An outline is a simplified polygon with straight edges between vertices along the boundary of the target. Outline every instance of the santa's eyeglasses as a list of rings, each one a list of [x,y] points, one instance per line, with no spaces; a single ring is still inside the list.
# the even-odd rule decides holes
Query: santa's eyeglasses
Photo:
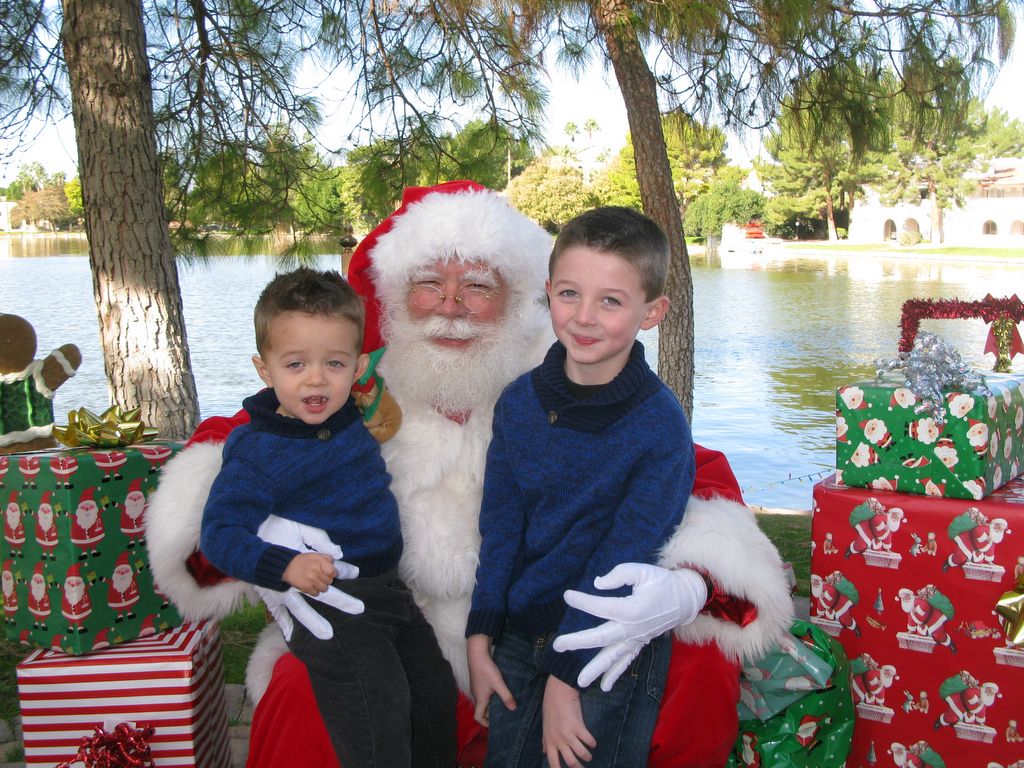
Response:
[[[409,284],[410,301],[414,307],[425,310],[437,310],[449,297],[455,300],[468,314],[475,314],[485,311],[490,305],[493,299],[500,293],[500,289],[474,285],[461,287],[455,295],[451,296],[445,293],[435,282],[414,282]]]

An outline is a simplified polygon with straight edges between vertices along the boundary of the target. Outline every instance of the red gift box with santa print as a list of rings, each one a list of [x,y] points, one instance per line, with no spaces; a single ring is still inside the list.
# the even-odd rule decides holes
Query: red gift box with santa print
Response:
[[[26,766],[49,766],[74,761],[83,737],[93,736],[97,725],[110,734],[121,722],[140,730],[149,725],[154,731],[147,741],[155,765],[162,768],[194,766],[216,768],[230,765],[230,749],[220,650],[219,631],[215,623],[200,622],[187,624],[82,656],[71,656],[58,651],[36,649],[17,667]]]
[[[987,390],[970,391],[946,390],[939,408],[932,409],[900,379],[890,375],[877,380],[839,387],[836,400],[836,474],[845,485],[945,497],[981,499],[1024,471],[1024,374],[985,374]]]
[[[810,620],[843,643],[851,665],[851,683],[857,716],[848,766],[940,766],[964,768],[1023,765],[1024,757],[1024,649],[1007,643],[994,607],[1024,571],[1024,478],[1017,478],[980,501],[938,498],[848,487],[830,478],[814,486]]]
[[[161,631],[182,623],[178,613],[154,587],[145,544],[145,514],[148,496],[156,489],[161,467],[181,444],[160,442],[105,449],[85,448],[10,454],[0,468],[0,497],[4,510],[4,533],[0,555],[0,576],[6,637],[11,640],[74,654],[87,653],[96,647],[124,642],[152,630]]]

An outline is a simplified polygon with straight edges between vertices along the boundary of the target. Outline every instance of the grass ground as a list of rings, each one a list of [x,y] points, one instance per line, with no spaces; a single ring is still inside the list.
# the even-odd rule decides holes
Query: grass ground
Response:
[[[810,517],[806,515],[757,514],[759,525],[779,549],[782,559],[792,563],[797,583],[796,594],[805,596],[809,594],[810,556]],[[259,633],[266,625],[266,616],[262,606],[251,606],[237,612],[223,621],[221,627],[224,646],[224,658],[225,678],[228,683],[243,683],[246,665]],[[0,641],[0,718],[10,720],[18,714],[18,703],[16,679],[16,666],[31,650],[10,641]]]

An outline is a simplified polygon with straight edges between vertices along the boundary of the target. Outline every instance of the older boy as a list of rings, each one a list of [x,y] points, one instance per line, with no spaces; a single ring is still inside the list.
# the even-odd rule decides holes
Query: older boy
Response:
[[[588,761],[588,766],[645,765],[668,667],[671,640],[667,632],[648,644],[634,663],[635,674],[623,676],[607,693],[578,687],[578,677],[594,652],[555,652],[550,643],[557,637],[596,626],[596,619],[562,602],[567,588],[593,592],[594,581],[623,561],[652,563],[680,521],[692,489],[695,470],[694,450],[687,419],[674,395],[647,366],[637,332],[657,326],[669,308],[664,291],[669,255],[666,237],[654,222],[630,208],[606,207],[586,212],[565,226],[554,243],[546,286],[556,341],[541,365],[508,386],[495,407],[480,516],[481,554],[466,635],[477,720],[490,725],[487,766],[541,766],[545,756],[551,766]],[[690,571],[693,616],[703,607],[707,590],[701,576]]]
[[[450,768],[455,759],[455,687],[450,667],[442,656],[435,637],[396,571],[402,551],[402,537],[396,504],[377,442],[366,429],[349,392],[366,368],[367,356],[360,354],[364,321],[364,304],[338,273],[302,269],[275,277],[261,293],[254,314],[258,354],[252,358],[259,376],[270,387],[243,401],[251,423],[234,430],[223,448],[223,465],[211,489],[203,515],[200,548],[209,560],[227,574],[269,590],[297,589],[312,598],[327,592],[338,575],[332,557],[315,552],[301,552],[260,539],[259,529],[271,515],[324,530],[332,543],[343,547],[347,561],[359,569],[359,579],[337,580],[337,587],[366,606],[357,616],[309,598],[309,605],[331,624],[332,636],[322,640],[301,623],[295,625],[288,646],[307,666],[321,713],[340,761],[346,766],[432,766]],[[328,685],[341,665],[345,671],[343,687]]]

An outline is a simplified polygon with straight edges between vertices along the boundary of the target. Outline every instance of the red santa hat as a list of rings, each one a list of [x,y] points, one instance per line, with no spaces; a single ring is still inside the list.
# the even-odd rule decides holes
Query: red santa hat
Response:
[[[500,195],[472,181],[456,180],[429,187],[412,187],[404,190],[401,205],[358,244],[349,262],[348,281],[365,300],[367,312],[363,351],[370,352],[384,345],[380,331],[381,302],[394,302],[403,297],[408,283],[418,270],[436,261],[483,262],[499,271],[509,289],[529,300],[542,298],[552,239],[540,226],[515,209]]]
[[[52,491],[46,490],[42,495],[40,499],[40,506],[44,505],[50,505],[51,503]]]
[[[41,561],[36,563],[33,570],[33,574],[43,576],[44,572],[44,565]]]
[[[148,614],[143,620],[140,626],[139,633],[138,632],[139,637],[144,637],[156,634],[153,614]]]
[[[67,571],[65,579],[70,578],[76,577],[81,578],[81,572],[80,574],[81,566],[79,563],[75,563],[70,565]]]
[[[122,552],[118,557],[115,564],[114,570],[120,567],[129,565],[129,556],[127,552]]]
[[[80,504],[87,501],[94,501],[94,495],[95,487],[88,487],[83,490],[80,496],[79,503]]]
[[[132,480],[127,490],[128,493],[137,492],[141,492],[141,487],[142,479],[137,477]]]
[[[64,638],[63,634],[55,634],[51,640],[51,650],[61,651],[63,650],[62,645]]]
[[[10,492],[9,499],[9,504],[17,504],[18,500],[19,492],[15,490]]]
[[[4,560],[2,566],[2,571],[6,572],[9,571],[13,572],[13,560],[9,558]]]
[[[92,645],[92,650],[97,650],[111,646],[109,639],[109,628],[102,628],[97,634]]]

